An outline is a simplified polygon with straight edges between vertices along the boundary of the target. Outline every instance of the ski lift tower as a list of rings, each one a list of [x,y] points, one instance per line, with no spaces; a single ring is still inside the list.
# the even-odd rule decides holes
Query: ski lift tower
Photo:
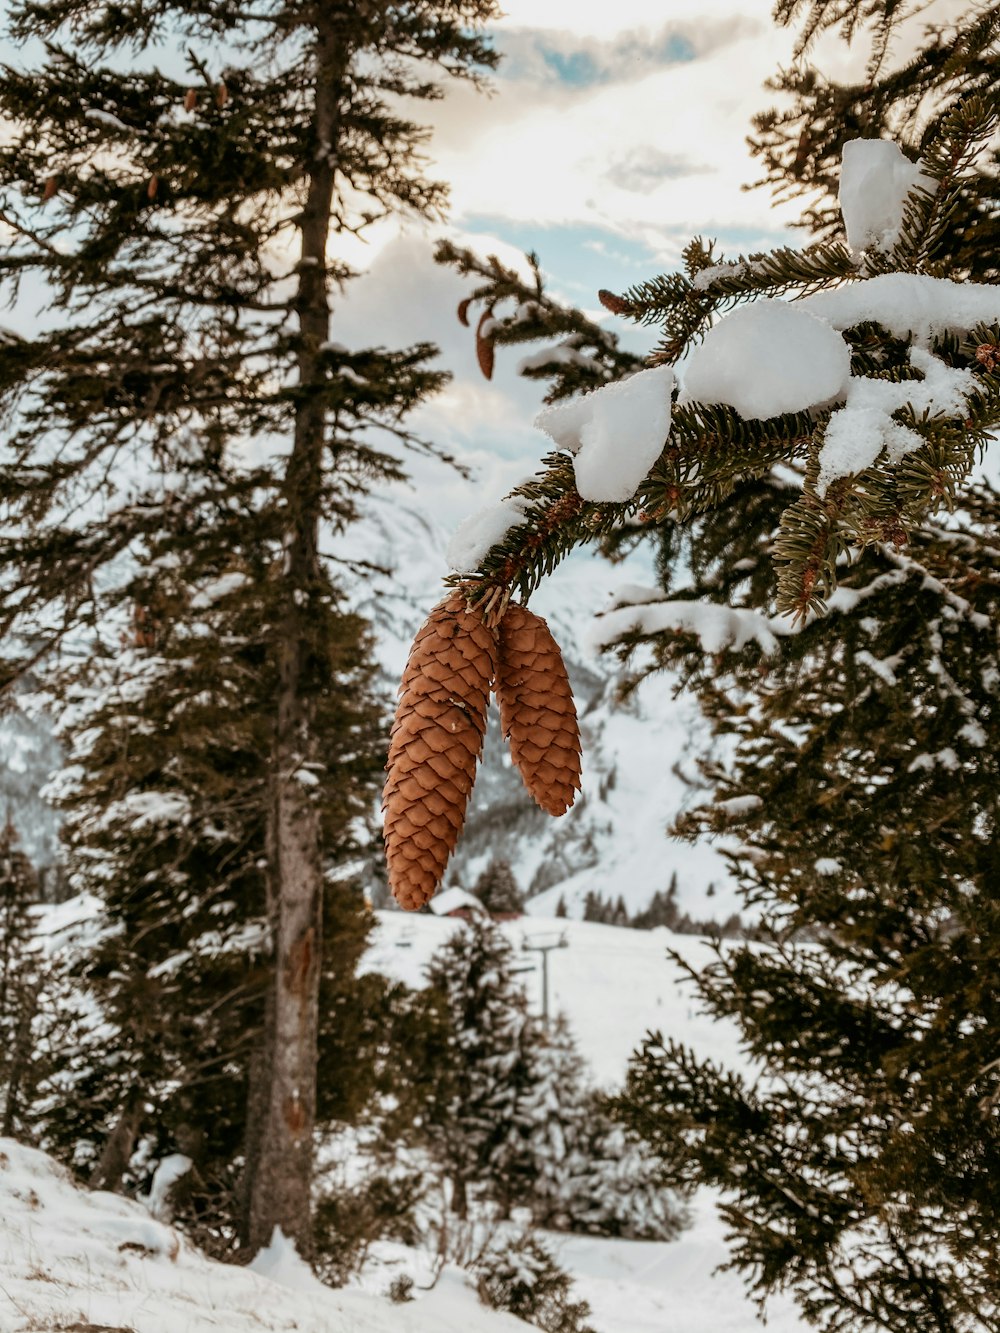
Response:
[[[540,953],[542,962],[542,1012],[543,1024],[547,1030],[549,1023],[549,981],[548,956],[551,950],[568,947],[569,942],[564,931],[563,932],[557,935],[553,933],[533,935],[530,939],[525,936],[522,941],[522,951]]]

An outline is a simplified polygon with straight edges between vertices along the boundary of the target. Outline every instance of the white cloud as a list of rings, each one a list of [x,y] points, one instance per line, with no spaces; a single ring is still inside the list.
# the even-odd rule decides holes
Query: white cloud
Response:
[[[540,224],[589,223],[646,242],[665,260],[673,260],[690,234],[734,229],[771,233],[796,214],[792,208],[776,215],[766,191],[742,192],[740,186],[759,173],[745,142],[752,114],[768,104],[763,82],[791,52],[792,34],[772,27],[768,0],[755,0],[737,10],[729,0],[681,1],[664,28],[662,7],[630,0],[612,6],[536,0],[511,4],[497,31],[522,53],[541,42],[564,51],[589,52],[595,67],[613,71],[615,79],[581,86],[560,79],[554,69],[542,78],[536,61],[522,78],[498,78],[494,97],[477,99],[468,89],[450,95],[437,111],[434,144],[435,164],[452,185],[453,215],[459,220],[479,215]],[[689,34],[695,58],[663,63],[663,33]],[[640,59],[641,45],[634,34],[649,32],[649,58]],[[616,65],[625,53],[632,70],[627,78]]]

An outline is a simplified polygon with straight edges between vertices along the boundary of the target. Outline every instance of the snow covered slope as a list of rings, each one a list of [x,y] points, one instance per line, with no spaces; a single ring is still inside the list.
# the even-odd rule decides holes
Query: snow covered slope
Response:
[[[447,1269],[435,1288],[407,1305],[392,1305],[382,1294],[392,1275],[392,1267],[377,1266],[361,1280],[368,1289],[327,1290],[309,1273],[286,1244],[258,1257],[254,1271],[208,1261],[137,1202],[75,1188],[64,1171],[41,1153],[0,1139],[0,1333],[101,1328],[121,1333],[412,1333],[514,1333],[526,1324],[481,1307],[465,1274]],[[735,1029],[697,1014],[677,965],[665,957],[669,946],[693,963],[707,957],[707,945],[693,937],[561,921],[568,945],[549,954],[551,1008],[565,1011],[597,1080],[610,1087],[621,1082],[630,1051],[654,1027],[731,1066],[744,1065]],[[728,1255],[711,1197],[703,1194],[694,1205],[692,1225],[673,1243],[638,1242],[552,1234],[546,1239],[574,1279],[575,1294],[591,1303],[594,1333],[749,1333],[759,1327],[738,1275],[715,1271]],[[383,912],[365,965],[418,986],[431,953],[460,925],[456,920]],[[781,1298],[768,1304],[769,1333],[804,1333],[805,1327],[790,1301]],[[553,923],[527,917],[504,925],[515,946],[553,936]],[[86,904],[76,901],[48,910],[55,935],[85,928]],[[539,973],[522,974],[532,1007],[540,1006]],[[421,1255],[410,1251],[398,1259],[408,1271],[421,1268]]]
[[[740,909],[723,858],[708,841],[695,846],[667,840],[666,829],[679,812],[699,799],[695,763],[709,739],[693,698],[673,698],[673,680],[663,674],[647,681],[624,703],[615,698],[620,671],[614,658],[595,656],[584,644],[593,615],[607,606],[611,592],[625,582],[649,575],[644,566],[628,571],[585,553],[569,559],[534,595],[531,608],[546,617],[564,653],[581,719],[584,744],[583,792],[573,809],[560,819],[550,819],[530,801],[512,764],[494,715],[463,834],[448,869],[445,882],[469,889],[492,856],[509,860],[521,887],[533,896],[532,912],[552,916],[561,896],[572,914],[580,914],[588,890],[616,900],[620,894],[631,911],[639,910],[677,874],[679,906],[695,918],[722,920]],[[375,625],[380,659],[393,689],[400,676],[413,635],[443,591],[441,580],[447,569],[444,552],[448,537],[420,508],[397,494],[372,498],[366,519],[351,530],[351,554],[392,572],[391,577],[370,576],[360,608]]]
[[[668,947],[696,966],[710,959],[709,946],[698,937],[674,934],[665,928],[643,931],[579,921],[548,921],[527,917],[504,924],[503,929],[517,950],[527,943],[553,942],[563,934],[568,944],[549,953],[550,1013],[564,1012],[596,1081],[611,1088],[622,1084],[629,1056],[651,1029],[684,1041],[702,1054],[735,1068],[744,1066],[736,1026],[711,1019],[695,1010],[690,989],[677,965],[667,957]],[[379,927],[364,961],[365,970],[376,971],[416,987],[425,985],[425,968],[432,954],[461,923],[456,919],[388,911],[378,913]],[[537,954],[525,953],[522,977],[532,1009],[541,1011],[541,978]]]
[[[187,1245],[176,1231],[151,1217],[141,1205],[107,1193],[87,1193],[74,1187],[63,1170],[44,1154],[0,1138],[0,1330],[7,1333],[102,1329],[114,1333],[324,1333],[525,1333],[527,1326],[517,1318],[483,1309],[463,1273],[447,1270],[434,1290],[412,1304],[394,1305],[380,1295],[324,1288],[287,1247],[278,1246],[261,1264],[272,1276],[208,1260]]]

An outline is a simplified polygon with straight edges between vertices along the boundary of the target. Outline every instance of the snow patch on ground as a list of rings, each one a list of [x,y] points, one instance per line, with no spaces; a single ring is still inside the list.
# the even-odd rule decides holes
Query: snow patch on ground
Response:
[[[607,1089],[620,1087],[632,1052],[652,1029],[731,1069],[750,1069],[735,1026],[700,1013],[680,965],[667,955],[670,949],[692,966],[701,966],[712,957],[707,941],[665,930],[640,931],[573,920],[550,921],[528,916],[501,925],[516,950],[559,929],[569,944],[549,954],[550,1012],[565,1012],[578,1045],[596,1080]],[[576,1293],[592,1305],[591,1325],[601,1333],[751,1333],[760,1326],[739,1275],[716,1271],[729,1255],[712,1194],[700,1192],[693,1203],[692,1224],[674,1242],[639,1242],[547,1233],[545,1239],[574,1280]],[[434,951],[462,924],[459,920],[388,911],[378,913],[378,929],[363,965],[414,986],[424,986],[426,965]],[[767,1304],[768,1333],[805,1333],[806,1325],[789,1298],[781,1297]],[[537,968],[520,974],[533,1011],[541,1012],[541,973]],[[538,955],[523,953],[526,962]]]
[[[311,1275],[287,1244],[270,1247],[270,1273],[210,1261],[190,1246],[177,1231],[153,1219],[140,1204],[103,1192],[90,1193],[74,1187],[66,1172],[45,1155],[8,1139],[0,1139],[0,1328],[5,1333],[27,1333],[31,1330],[99,1327],[151,1333],[413,1333],[525,1333],[523,1321],[482,1308],[464,1273],[446,1270],[434,1291],[407,1305],[393,1305],[384,1297],[354,1290],[330,1290]]]

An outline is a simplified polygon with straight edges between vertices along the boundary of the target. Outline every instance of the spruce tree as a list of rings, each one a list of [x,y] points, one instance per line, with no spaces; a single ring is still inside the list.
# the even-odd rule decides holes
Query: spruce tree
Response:
[[[101,1188],[145,1190],[159,1158],[180,1150],[193,1164],[176,1191],[175,1219],[214,1253],[230,1251],[245,1226],[245,1157],[254,1127],[253,1100],[258,1095],[268,980],[265,813],[260,796],[266,785],[267,701],[275,686],[266,658],[254,643],[255,610],[233,615],[225,600],[240,594],[243,577],[232,572],[199,589],[185,615],[163,617],[155,640],[114,646],[68,691],[71,765],[57,785],[64,814],[64,858],[72,888],[100,900],[100,936],[73,968],[103,1020],[88,1042],[85,1063],[76,1049],[63,1054],[75,1093],[46,1115],[45,1140]],[[318,1037],[317,1122],[353,1117],[373,1078],[355,1014],[372,996],[348,1004],[371,918],[358,894],[340,879],[325,887],[322,1013]],[[379,749],[380,715],[370,696],[368,658],[359,650],[338,661],[338,685],[321,703],[315,720],[328,762],[340,775],[339,785],[319,788],[317,800],[331,869],[358,849],[346,836],[352,820],[361,828]],[[160,612],[167,607],[169,579],[159,582]]]
[[[632,499],[613,504],[580,496],[573,456],[597,410],[591,403],[550,421],[556,446],[533,481],[517,490],[526,513],[473,569],[455,576],[472,605],[503,608],[505,596],[526,598],[557,562],[588,541],[617,553],[640,539],[653,542],[663,587],[629,596],[603,621],[603,642],[643,653],[641,668],[678,667],[721,732],[736,738],[732,764],[707,767],[717,798],[680,831],[728,831],[743,843],[734,863],[762,937],[758,947],[719,950],[717,963],[693,981],[711,1012],[736,1021],[765,1075],[758,1083],[712,1065],[656,1035],[636,1058],[621,1113],[660,1151],[675,1186],[711,1183],[725,1190],[733,1260],[761,1296],[784,1286],[795,1292],[809,1317],[825,1330],[991,1330],[998,1320],[995,1119],[997,775],[995,765],[997,495],[974,484],[972,471],[1000,421],[1000,293],[996,288],[996,6],[965,15],[900,70],[889,59],[898,6],[812,5],[812,32],[830,22],[877,32],[867,83],[839,91],[803,64],[781,80],[799,99],[793,111],[757,124],[770,175],[825,188],[825,202],[805,220],[821,234],[815,245],[723,261],[713,245],[691,243],[683,270],[601,298],[610,312],[663,327],[654,362],[671,365],[691,350],[688,365],[738,384],[747,364],[709,364],[726,315],[766,298],[808,298],[798,309],[830,318],[849,346],[851,379],[827,401],[762,411],[690,392],[674,404],[664,448]],[[843,223],[829,212],[843,141],[898,135],[906,152],[879,149],[914,184],[878,234],[842,244]],[[854,389],[890,404],[876,440],[859,416],[834,418]],[[839,434],[859,449],[854,465],[832,478],[824,473],[824,447]],[[965,387],[949,407],[921,386],[939,372]],[[927,301],[931,320],[912,319],[889,294],[907,291]],[[942,312],[945,291],[964,304],[963,314]],[[771,364],[797,360],[786,342]],[[546,370],[558,395],[556,357]],[[859,122],[843,112],[866,102]]]
[[[269,1240],[276,1225],[308,1250],[324,875],[349,838],[350,811],[330,843],[316,786],[339,788],[343,776],[328,766],[318,716],[338,685],[339,661],[363,650],[363,628],[344,608],[320,553],[320,533],[344,530],[372,479],[400,474],[397,444],[415,444],[403,418],[443,377],[427,365],[430,347],[346,349],[331,340],[331,294],[352,275],[331,251],[338,234],[357,234],[391,211],[436,214],[444,200],[443,188],[423,177],[413,151],[425,134],[403,114],[407,100],[437,97],[439,76],[477,79],[496,59],[478,32],[495,7],[486,0],[421,5],[292,3],[248,12],[236,4],[94,4],[87,0],[12,5],[10,35],[28,44],[25,65],[5,67],[0,107],[12,129],[0,152],[0,205],[12,241],[0,264],[8,295],[24,277],[42,283],[51,297],[47,323],[0,347],[0,396],[10,421],[0,484],[13,521],[4,540],[3,631],[29,646],[7,667],[10,678],[51,656],[82,625],[103,624],[117,606],[145,641],[186,604],[159,605],[163,571],[221,574],[224,551],[249,578],[230,604],[232,616],[258,611],[250,651],[260,651],[262,678],[274,681],[262,719],[266,768],[254,817],[263,820],[268,986],[248,1137],[244,1242],[254,1250]]]
[[[595,1091],[564,1015],[559,1015],[547,1031],[537,1030],[531,1049],[531,1079],[518,1107],[517,1117],[524,1139],[523,1194],[519,1202],[530,1208],[536,1225],[551,1230],[640,1239],[674,1239],[685,1220],[672,1191],[666,1187],[663,1165],[637,1136],[613,1119],[607,1100]]]
[[[717,730],[737,740],[733,765],[708,767],[718,798],[687,817],[681,831],[725,829],[741,843],[732,860],[747,898],[763,914],[758,931],[767,947],[725,949],[695,982],[705,1007],[720,1018],[737,1016],[747,1048],[765,1070],[759,1083],[734,1076],[660,1036],[650,1040],[633,1064],[625,1105],[630,1121],[656,1140],[675,1182],[711,1182],[725,1190],[736,1261],[762,1293],[787,1285],[823,1329],[985,1329],[995,1326],[998,1312],[995,1106],[998,930],[995,886],[999,783],[996,763],[998,570],[995,538],[1000,496],[983,489],[965,495],[966,519],[914,539],[905,558],[870,555],[850,574],[851,601],[791,640],[762,677],[752,660],[732,658],[724,676],[706,663],[694,664]]]
[[[850,0],[779,0],[773,14],[783,26],[800,21],[795,60],[768,83],[779,98],[779,105],[755,116],[751,147],[766,169],[763,181],[780,197],[805,197],[805,207],[799,224],[818,237],[831,238],[844,234],[837,200],[843,144],[853,139],[890,139],[901,144],[915,160],[934,142],[955,102],[975,94],[990,99],[995,96],[1000,7],[989,3],[923,19],[917,27],[907,7],[876,0],[863,4]],[[967,184],[954,194],[946,232],[938,238],[937,260],[950,275],[994,282],[1000,274],[1000,175],[995,141],[989,150],[966,164]],[[809,45],[820,32],[834,28],[866,56],[863,76],[851,83],[831,77],[806,58]],[[907,54],[902,61],[893,58],[900,36]]]
[[[473,889],[474,894],[492,916],[518,915],[523,912],[524,899],[510,865],[506,860],[493,859],[478,877]]]
[[[532,1080],[531,1053],[533,1030],[523,991],[511,973],[513,950],[499,927],[487,919],[465,923],[435,954],[429,966],[427,1003],[435,1007],[440,1018],[432,1076],[426,1086],[426,1106],[422,1114],[431,1151],[450,1184],[451,1205],[458,1217],[465,1218],[474,1199],[498,1201],[505,1213],[524,1190],[518,1183],[527,1167],[519,1126],[521,1101]]]

